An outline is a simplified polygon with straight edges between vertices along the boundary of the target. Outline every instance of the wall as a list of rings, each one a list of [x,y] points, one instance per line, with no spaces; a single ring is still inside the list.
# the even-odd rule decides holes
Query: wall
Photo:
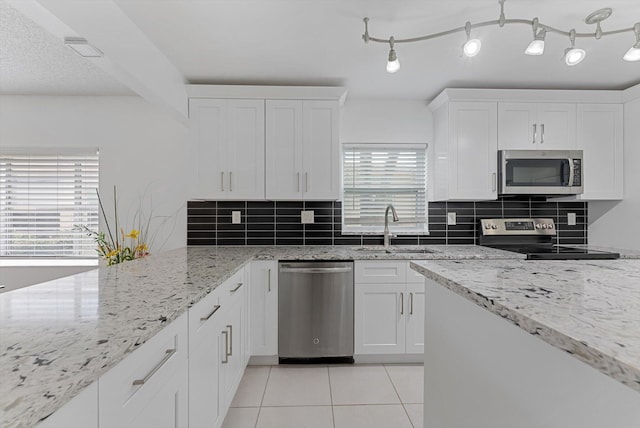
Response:
[[[640,120],[640,96],[624,105],[624,201],[606,201],[590,202],[589,244],[609,246],[622,249],[627,249],[640,251],[640,228],[637,223],[640,216],[640,167]],[[640,92],[640,85],[632,88],[636,93]]]
[[[186,147],[188,140],[188,128],[138,97],[1,96],[0,101],[0,144],[4,146],[40,146],[97,147],[100,151],[100,192],[108,214],[112,213],[113,185],[117,186],[120,219],[125,222],[133,217],[141,201],[145,212],[155,217],[152,227],[156,226],[158,233],[151,247],[152,253],[184,246],[186,241]],[[17,269],[0,268],[0,282],[9,284],[18,281],[23,284],[40,282],[45,278],[55,278],[61,274],[55,269],[30,267]],[[161,229],[159,223],[164,216],[169,220]]]

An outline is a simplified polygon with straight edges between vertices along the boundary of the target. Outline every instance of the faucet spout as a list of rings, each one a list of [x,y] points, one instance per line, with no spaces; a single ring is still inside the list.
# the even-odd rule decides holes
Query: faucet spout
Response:
[[[389,229],[388,215],[390,210],[392,211],[393,222],[398,222],[399,220],[396,210],[392,204],[389,204],[386,208],[384,218],[385,216],[384,231],[384,247],[387,248],[390,246],[390,239],[392,235],[390,234]]]

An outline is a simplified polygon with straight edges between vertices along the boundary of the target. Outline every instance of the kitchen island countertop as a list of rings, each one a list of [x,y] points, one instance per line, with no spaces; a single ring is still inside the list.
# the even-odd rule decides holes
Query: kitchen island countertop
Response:
[[[476,246],[423,246],[410,248],[429,249],[431,253],[389,254],[377,247],[186,247],[110,267],[105,267],[33,286],[0,294],[0,424],[3,428],[32,426],[55,411],[158,332],[231,276],[251,260],[305,260],[460,259],[523,258],[517,254]]]
[[[411,267],[426,277],[525,330],[633,389],[640,392],[640,260],[619,260],[581,261],[526,261],[520,260],[448,261],[412,261]]]

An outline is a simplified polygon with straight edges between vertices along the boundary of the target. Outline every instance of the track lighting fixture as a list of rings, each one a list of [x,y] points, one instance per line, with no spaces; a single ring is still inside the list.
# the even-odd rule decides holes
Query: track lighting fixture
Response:
[[[634,26],[634,30],[636,38],[636,43],[627,51],[623,57],[624,61],[640,61],[640,23],[636,23]]]
[[[481,48],[481,41],[478,39],[470,39],[471,24],[468,20],[465,25],[465,29],[467,37],[467,41],[463,46],[463,53],[468,57],[472,57],[476,56],[479,52]]]
[[[497,20],[486,21],[473,24],[468,20],[464,26],[422,36],[405,39],[395,39],[393,36],[387,39],[373,37],[369,36],[368,25],[369,18],[364,18],[365,31],[362,37],[365,43],[373,42],[390,44],[390,48],[387,65],[387,71],[392,74],[399,70],[399,63],[394,47],[394,43],[411,43],[444,37],[456,33],[464,31],[467,37],[467,41],[463,46],[463,54],[468,57],[473,57],[478,54],[482,46],[481,42],[478,38],[471,39],[471,29],[496,25],[500,27],[507,25],[530,25],[533,29],[533,39],[525,51],[525,55],[543,55],[545,47],[545,38],[548,32],[570,37],[571,47],[566,49],[563,58],[567,66],[574,66],[580,63],[586,56],[585,50],[575,47],[575,38],[593,38],[598,40],[602,37],[627,32],[635,32],[636,43],[627,51],[623,58],[626,61],[640,61],[640,23],[636,23],[633,27],[606,31],[602,31],[601,22],[608,18],[613,12],[611,8],[602,8],[588,15],[584,20],[586,24],[595,24],[597,29],[592,33],[578,33],[573,29],[569,31],[561,30],[539,22],[538,17],[532,20],[520,19],[506,19],[504,11],[504,4],[506,0],[498,0],[500,7],[500,14]]]
[[[389,73],[393,73],[397,72],[400,68],[400,64],[395,50],[394,49],[394,39],[392,36],[389,41],[390,48],[387,65],[386,66],[386,71]]]
[[[534,38],[530,44],[529,44],[524,53],[527,55],[533,55],[531,56],[542,55],[544,52],[545,42],[546,30],[543,28],[538,31],[539,23],[538,18],[534,18],[532,26]]]

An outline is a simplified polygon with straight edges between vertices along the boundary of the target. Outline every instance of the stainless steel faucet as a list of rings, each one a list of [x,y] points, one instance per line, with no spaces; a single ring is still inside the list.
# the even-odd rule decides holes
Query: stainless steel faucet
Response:
[[[387,248],[390,246],[390,239],[392,236],[389,231],[388,218],[388,214],[390,209],[392,212],[393,218],[393,222],[398,222],[399,220],[395,209],[393,205],[389,204],[386,208],[385,212],[384,235],[384,247]]]

